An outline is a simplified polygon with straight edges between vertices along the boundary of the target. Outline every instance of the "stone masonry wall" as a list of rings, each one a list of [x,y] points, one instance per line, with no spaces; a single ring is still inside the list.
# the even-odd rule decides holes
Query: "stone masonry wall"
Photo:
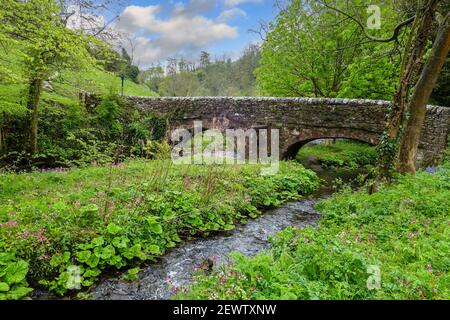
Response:
[[[170,129],[179,128],[192,128],[194,120],[202,120],[204,128],[211,129],[244,129],[257,128],[280,129],[280,135],[281,151],[284,158],[292,158],[301,146],[312,140],[324,138],[350,138],[377,145],[385,127],[385,119],[391,102],[368,100],[333,99],[296,98],[266,98],[202,97],[164,98],[126,97],[129,103],[143,114],[151,114],[164,116],[170,118]],[[428,165],[441,159],[448,142],[448,138],[450,131],[450,108],[429,106],[425,125],[420,143],[418,165]],[[89,105],[89,99],[85,99]]]

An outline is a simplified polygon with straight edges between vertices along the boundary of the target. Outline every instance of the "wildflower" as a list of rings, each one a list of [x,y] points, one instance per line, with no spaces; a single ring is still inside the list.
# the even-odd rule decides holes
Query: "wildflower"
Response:
[[[48,241],[48,238],[43,235],[45,233],[46,229],[44,228],[40,228],[36,234],[35,235],[36,240],[40,242],[44,242]]]
[[[19,235],[18,237],[21,239],[25,239],[28,238],[30,231],[28,228],[25,228]]]
[[[0,226],[1,227],[8,227],[15,228],[19,227],[19,224],[15,221],[9,221],[5,223],[1,223]]]
[[[426,172],[433,175],[436,173],[436,166],[434,165],[431,166],[426,169]]]
[[[178,294],[180,292],[180,288],[176,286],[172,286],[172,293],[174,294]]]
[[[217,300],[219,298],[217,294],[216,293],[212,293],[209,298],[209,300]]]

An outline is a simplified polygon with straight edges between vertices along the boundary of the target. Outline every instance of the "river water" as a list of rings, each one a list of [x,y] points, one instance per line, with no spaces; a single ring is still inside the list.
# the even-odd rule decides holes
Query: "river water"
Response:
[[[149,264],[143,268],[139,275],[139,280],[131,283],[121,280],[122,272],[115,272],[102,278],[99,285],[89,291],[93,300],[168,300],[174,292],[174,288],[184,287],[192,281],[192,276],[196,269],[207,262],[215,261],[213,267],[216,268],[228,261],[228,255],[233,252],[239,252],[248,256],[253,256],[267,249],[270,245],[269,238],[289,226],[304,228],[308,226],[317,226],[320,216],[314,209],[315,204],[320,200],[329,196],[334,192],[333,182],[337,177],[346,182],[351,182],[358,174],[354,172],[337,172],[333,170],[323,170],[318,167],[313,167],[324,182],[321,188],[304,200],[287,204],[276,209],[268,210],[262,216],[243,225],[238,225],[235,230],[221,233],[214,237],[187,242],[173,249],[162,257],[157,262]],[[53,299],[47,292],[38,291],[34,293],[33,299]]]
[[[188,242],[165,255],[160,261],[147,267],[141,272],[139,281],[132,283],[123,282],[118,278],[105,279],[98,287],[93,290],[93,299],[106,300],[166,300],[173,294],[173,288],[185,286],[190,283],[193,271],[206,261],[215,261],[215,266],[226,263],[228,254],[232,252],[239,252],[249,256],[255,255],[269,246],[268,238],[289,226],[296,226],[301,228],[311,225],[315,225],[319,219],[319,215],[313,210],[314,199],[300,202],[292,203],[266,213],[261,217],[244,225],[239,226],[234,230],[216,237]]]
[[[333,171],[314,168],[318,171],[318,175],[325,181],[322,187],[307,199],[297,202],[290,203],[276,209],[266,211],[262,216],[244,225],[239,225],[235,230],[221,234],[215,237],[188,242],[174,249],[161,258],[158,262],[149,265],[143,269],[139,276],[139,281],[129,283],[121,280],[119,275],[103,279],[101,283],[90,292],[95,300],[167,300],[174,293],[174,289],[186,286],[192,281],[192,276],[196,268],[208,262],[214,261],[214,269],[227,262],[230,252],[239,252],[248,256],[253,256],[267,249],[270,245],[269,238],[287,227],[292,226],[303,228],[310,226],[315,227],[321,216],[315,211],[314,206],[318,201],[332,194],[334,190],[332,182],[338,177],[345,181],[351,181],[357,173],[337,173]]]

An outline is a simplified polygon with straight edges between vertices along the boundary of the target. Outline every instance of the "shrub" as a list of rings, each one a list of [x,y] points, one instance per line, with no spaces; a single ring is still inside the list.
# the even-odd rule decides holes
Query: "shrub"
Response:
[[[0,300],[17,300],[24,299],[32,289],[28,287],[26,280],[26,276],[28,272],[28,263],[22,259],[18,259],[11,253],[2,252],[0,255]],[[2,226],[6,228],[8,226]]]

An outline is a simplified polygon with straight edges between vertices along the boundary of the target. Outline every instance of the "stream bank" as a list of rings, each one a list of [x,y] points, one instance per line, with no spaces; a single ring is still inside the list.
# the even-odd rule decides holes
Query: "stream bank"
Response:
[[[347,183],[353,181],[361,171],[345,171],[328,169],[324,170],[318,167],[313,168],[324,182],[321,188],[305,200],[287,204],[279,208],[266,211],[264,215],[244,225],[237,226],[235,230],[223,233],[215,237],[188,242],[174,249],[161,258],[158,262],[146,266],[139,275],[139,280],[132,283],[121,280],[120,273],[112,277],[104,278],[98,286],[90,291],[91,298],[97,300],[168,300],[178,288],[188,285],[192,280],[192,276],[197,268],[208,262],[214,261],[215,268],[227,262],[229,253],[239,252],[245,255],[254,256],[270,246],[269,238],[279,232],[290,226],[301,228],[311,226],[316,227],[321,216],[314,209],[315,203],[335,192],[334,184],[335,178]]]

